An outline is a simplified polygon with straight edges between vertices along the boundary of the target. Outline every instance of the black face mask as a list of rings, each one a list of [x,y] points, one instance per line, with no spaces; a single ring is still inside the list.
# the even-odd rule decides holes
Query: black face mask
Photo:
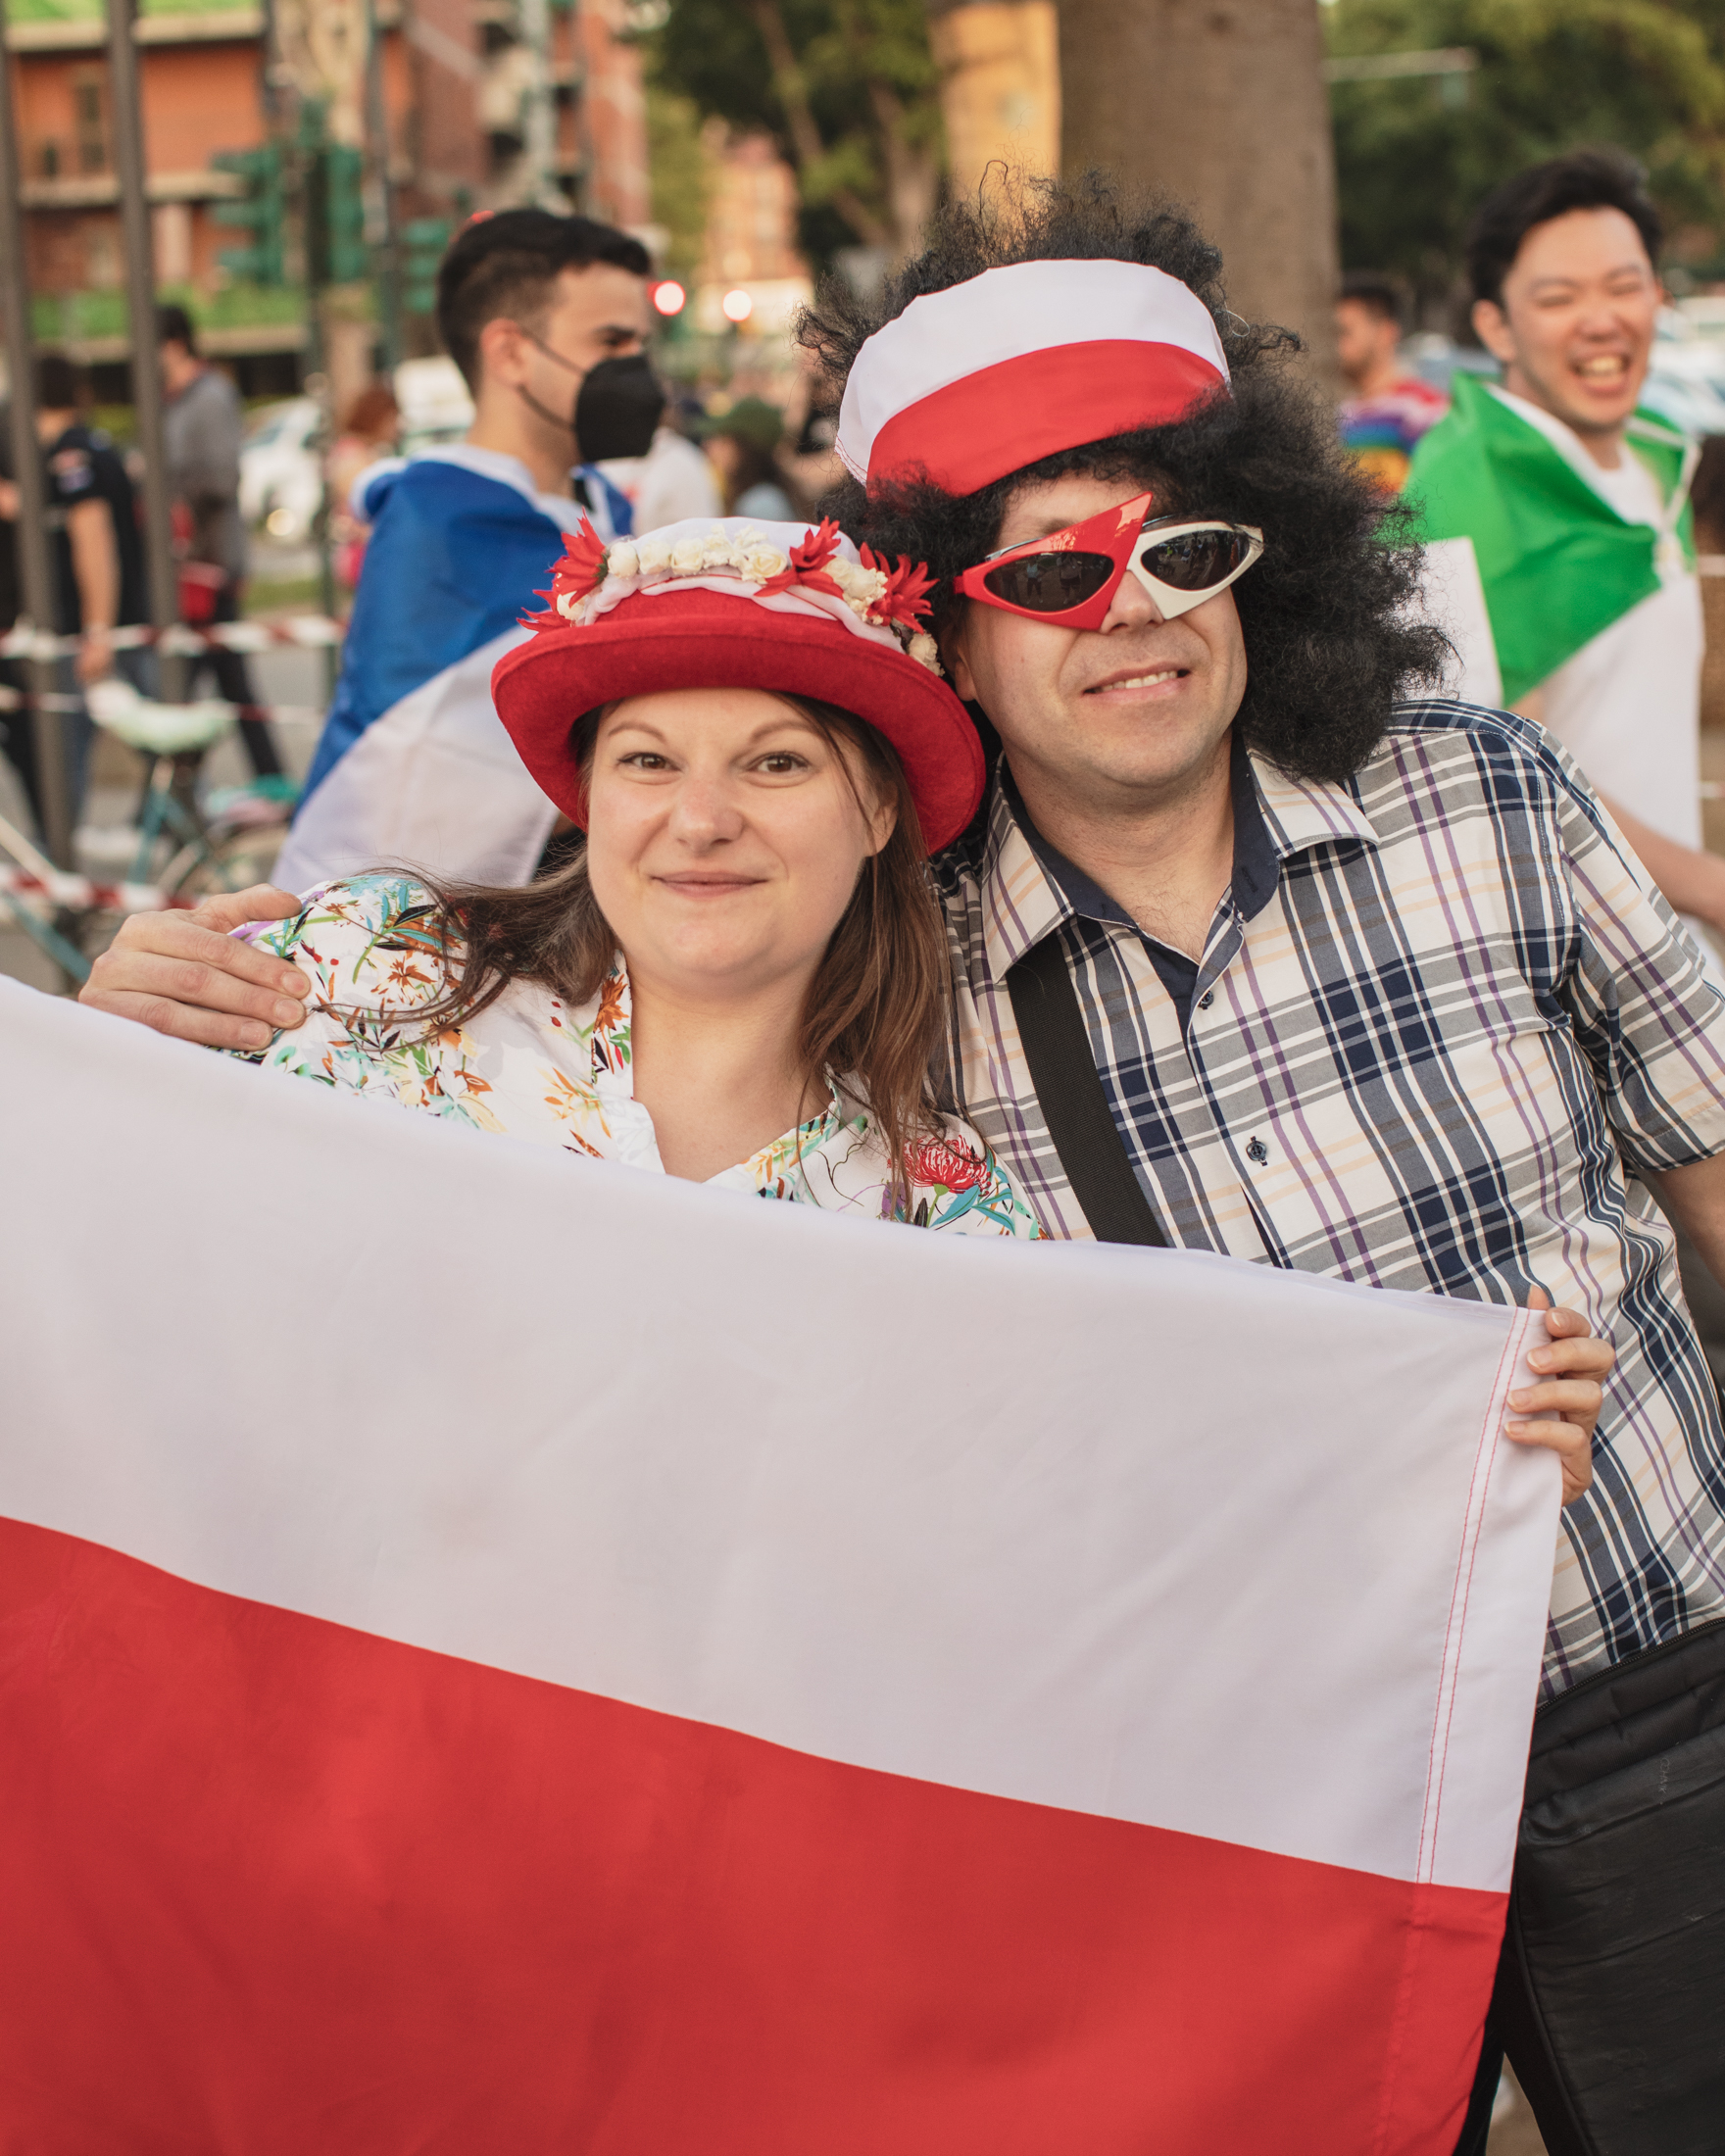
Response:
[[[647,358],[640,354],[599,361],[586,374],[575,400],[572,424],[580,456],[584,463],[646,456],[667,401]]]

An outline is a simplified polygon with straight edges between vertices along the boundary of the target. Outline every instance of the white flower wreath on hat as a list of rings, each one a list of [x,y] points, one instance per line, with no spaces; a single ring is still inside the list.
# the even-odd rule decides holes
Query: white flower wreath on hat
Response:
[[[748,598],[771,610],[826,615],[870,641],[889,645],[937,674],[942,673],[935,639],[916,625],[928,612],[932,582],[923,564],[878,558],[865,546],[859,551],[830,518],[815,526],[778,522],[764,525],[743,519],[686,520],[639,537],[604,543],[585,517],[567,554],[553,566],[549,612],[526,618],[535,630],[588,625],[632,595],[700,588]]]

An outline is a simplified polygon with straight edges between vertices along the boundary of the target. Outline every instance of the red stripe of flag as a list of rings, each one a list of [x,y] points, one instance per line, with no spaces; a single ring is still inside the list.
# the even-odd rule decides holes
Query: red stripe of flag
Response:
[[[1406,1882],[841,1764],[211,1591],[75,1538],[4,1522],[0,1547],[0,2147],[96,2156],[222,2150],[252,2156],[614,2152],[623,2156],[1450,2156],[1503,1922],[1501,1894]]]

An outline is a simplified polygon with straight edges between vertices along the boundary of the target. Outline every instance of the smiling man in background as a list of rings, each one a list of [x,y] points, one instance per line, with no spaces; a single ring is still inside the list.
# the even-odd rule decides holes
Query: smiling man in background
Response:
[[[1687,494],[1696,453],[1678,432],[1639,409],[1662,293],[1655,263],[1662,228],[1638,168],[1618,154],[1584,150],[1526,171],[1494,192],[1477,211],[1467,243],[1475,331],[1504,371],[1495,386],[1457,375],[1453,413],[1417,445],[1407,487],[1450,587],[1464,588],[1476,564],[1491,633],[1459,636],[1469,701],[1507,704],[1546,725],[1582,765],[1673,907],[1715,936],[1725,936],[1725,862],[1701,850],[1699,769],[1700,684],[1704,633]]]

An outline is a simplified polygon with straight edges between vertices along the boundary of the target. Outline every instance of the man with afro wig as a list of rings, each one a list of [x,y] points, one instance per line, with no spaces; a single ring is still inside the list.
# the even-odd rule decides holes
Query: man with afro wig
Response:
[[[873,307],[829,293],[802,335],[846,387],[837,444],[852,475],[831,507],[858,537],[927,562],[939,578],[935,622],[945,662],[996,763],[973,827],[935,863],[954,964],[953,1092],[1054,1235],[1162,1243],[1385,1288],[1582,1310],[1617,1352],[1586,1487],[1566,1475],[1543,1683],[1545,1697],[1725,1613],[1725,1444],[1718,1398],[1681,1295],[1669,1211],[1725,1279],[1725,1012],[1692,941],[1569,757],[1536,724],[1437,695],[1453,654],[1426,617],[1407,517],[1344,462],[1329,415],[1286,363],[1295,339],[1227,312],[1217,254],[1183,216],[1160,207],[1132,214],[1096,178],[953,207]],[[1502,2047],[1489,2032],[1459,2149],[1483,2151]]]

